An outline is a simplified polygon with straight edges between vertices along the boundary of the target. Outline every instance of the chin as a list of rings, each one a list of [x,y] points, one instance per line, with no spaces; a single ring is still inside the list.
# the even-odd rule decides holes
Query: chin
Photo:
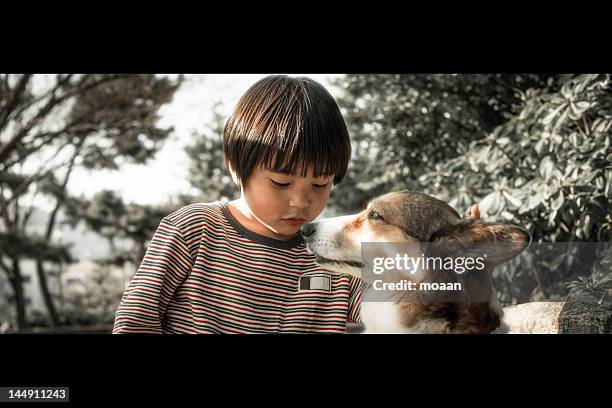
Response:
[[[294,235],[300,232],[301,228],[300,226],[295,227],[289,226],[282,226],[273,230],[278,234],[290,236]]]
[[[291,238],[298,233],[299,233],[300,229],[301,228],[292,228],[294,229],[286,228],[276,228],[274,229],[270,229],[276,234],[282,236],[285,238]]]

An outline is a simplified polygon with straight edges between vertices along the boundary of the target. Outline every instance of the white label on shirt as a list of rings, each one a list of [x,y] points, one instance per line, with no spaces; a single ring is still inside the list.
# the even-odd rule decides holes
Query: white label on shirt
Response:
[[[330,290],[330,278],[328,277],[319,276],[315,276],[310,278],[310,289],[313,290]]]

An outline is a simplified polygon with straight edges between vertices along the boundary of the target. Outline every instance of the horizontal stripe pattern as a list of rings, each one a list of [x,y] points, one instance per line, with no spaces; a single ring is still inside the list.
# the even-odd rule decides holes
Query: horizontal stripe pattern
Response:
[[[347,322],[360,322],[359,306],[365,283],[358,278],[328,272],[318,266],[313,255],[307,252],[305,244],[299,243],[291,248],[275,247],[259,241],[251,235],[247,236],[231,224],[221,202],[191,204],[176,211],[162,220],[148,247],[142,263],[126,289],[116,313],[113,333],[345,333]],[[330,277],[330,290],[298,290],[300,277],[322,274]]]

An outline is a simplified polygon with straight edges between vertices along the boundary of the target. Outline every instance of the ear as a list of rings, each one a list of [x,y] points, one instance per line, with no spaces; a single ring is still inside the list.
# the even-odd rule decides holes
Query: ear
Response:
[[[530,245],[531,237],[527,230],[519,226],[510,224],[489,223],[478,220],[467,220],[458,224],[451,230],[433,240],[432,246],[437,254],[445,254],[452,257],[469,257],[474,258],[483,257],[485,263],[494,266],[501,264],[518,255]]]

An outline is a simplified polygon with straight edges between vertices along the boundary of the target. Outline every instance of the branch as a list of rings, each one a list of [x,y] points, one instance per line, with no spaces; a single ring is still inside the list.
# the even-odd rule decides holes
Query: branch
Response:
[[[58,81],[54,87],[46,92],[28,102],[24,103],[18,111],[14,114],[12,119],[15,120],[27,109],[32,106],[44,99],[55,93],[57,89],[66,84],[71,77],[75,75],[69,74],[62,79],[58,74]]]
[[[28,153],[30,155],[40,150],[44,146],[61,134],[68,133],[71,129],[77,125],[90,114],[90,112],[86,112],[76,118],[62,129],[58,131],[39,133],[36,138],[38,139],[45,138],[45,139],[41,141],[39,139],[39,144],[32,147]],[[26,157],[20,157],[11,162],[5,162],[3,163],[2,171],[5,171],[18,163],[22,162]],[[97,127],[89,126],[89,127],[80,129],[73,133],[75,136],[84,135],[88,132],[92,132],[98,130]],[[28,146],[24,144],[26,149]],[[53,157],[57,156],[57,154]]]
[[[3,203],[5,208],[13,201],[20,197],[23,192],[34,182],[39,181],[55,170],[70,164],[70,159],[57,165],[47,170],[37,174],[31,176],[23,180],[15,190],[13,190],[13,193],[10,198]],[[0,215],[4,214],[4,208],[0,208]],[[68,145],[63,145],[58,151],[62,149]]]
[[[28,222],[34,210],[34,206],[32,204],[29,209],[26,212],[22,220],[21,230],[25,231]],[[37,196],[39,192],[39,184],[36,184],[36,189],[32,197],[33,202],[34,200]]]
[[[62,195],[65,195],[67,185],[76,160],[84,143],[84,137],[76,147],[75,151],[72,157],[65,177],[61,187]],[[60,208],[64,202],[64,197],[58,197],[55,207],[52,212],[49,219],[46,233],[45,237],[47,242],[49,241],[53,231],[55,224],[57,214]]]
[[[0,147],[0,163],[4,162],[10,153],[15,150],[17,143],[27,135],[31,129],[35,126],[59,104],[65,100],[80,93],[83,93],[89,90],[111,81],[116,80],[122,77],[127,77],[127,75],[116,75],[105,77],[82,88],[78,88],[65,94],[58,98],[55,95],[55,90],[59,88],[57,84],[50,99],[44,107],[8,142]]]
[[[10,230],[13,228],[12,227],[9,216],[8,215],[8,202],[4,201],[4,199],[2,199],[2,207],[0,207],[0,214],[2,217],[4,221],[6,230]]]
[[[83,115],[59,131],[51,132],[47,132],[41,133],[37,135],[37,139],[39,143],[30,147],[27,156],[37,152],[43,147],[52,141],[58,136],[65,133],[67,133],[86,115]],[[2,171],[9,169],[16,164],[24,161],[28,157],[24,156],[16,159],[10,162],[3,162],[4,166],[2,167]],[[98,129],[91,127],[85,131],[94,131]],[[82,128],[78,133],[73,134],[77,135],[85,133]],[[22,145],[27,149],[29,145]],[[44,138],[43,141],[39,139]],[[64,146],[70,145],[69,143]],[[56,157],[57,153],[53,156]]]
[[[12,272],[10,268],[6,265],[2,259],[1,255],[0,257],[0,268],[5,271],[9,280],[12,279]]]
[[[18,105],[24,93],[26,86],[30,80],[33,74],[24,74],[19,82],[16,87],[10,100],[7,105],[4,109],[0,110],[0,131],[5,127],[8,122],[8,118],[13,111]]]

